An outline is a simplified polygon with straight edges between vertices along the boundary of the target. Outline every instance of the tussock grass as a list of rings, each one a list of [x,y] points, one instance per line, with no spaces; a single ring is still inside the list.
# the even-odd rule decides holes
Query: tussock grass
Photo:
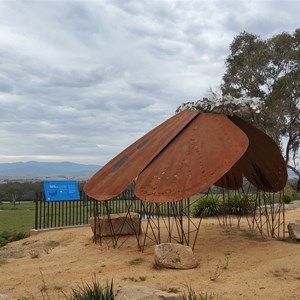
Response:
[[[214,299],[214,296],[207,293],[201,292],[197,294],[191,286],[190,284],[188,287],[187,285],[187,292],[185,292],[181,297],[180,295],[180,300],[210,300]]]
[[[65,297],[68,300],[91,300],[95,299],[100,300],[114,300],[113,281],[112,279],[110,283],[107,282],[105,286],[103,286],[94,278],[93,282],[90,284],[84,283],[76,289],[72,289],[72,291],[70,295]]]

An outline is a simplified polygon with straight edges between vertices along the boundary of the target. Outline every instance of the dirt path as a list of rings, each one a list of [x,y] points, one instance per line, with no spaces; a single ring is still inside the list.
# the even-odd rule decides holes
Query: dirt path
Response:
[[[62,292],[69,293],[71,288],[75,288],[83,282],[92,282],[94,275],[102,284],[113,278],[115,287],[133,284],[137,284],[167,291],[175,291],[182,292],[186,290],[186,286],[191,284],[194,290],[200,291],[214,295],[214,299],[300,299],[300,243],[285,242],[257,237],[244,230],[220,227],[215,219],[209,219],[202,222],[194,253],[196,258],[200,262],[198,269],[188,270],[178,270],[156,269],[153,265],[153,245],[147,247],[143,253],[139,252],[134,237],[126,238],[120,248],[112,248],[109,239],[101,245],[92,243],[92,230],[88,227],[59,230],[40,233],[23,240],[9,244],[0,250],[0,293],[7,294],[13,299],[64,299]],[[300,208],[286,211],[286,221],[300,219]],[[132,260],[141,259],[140,264],[133,264]]]

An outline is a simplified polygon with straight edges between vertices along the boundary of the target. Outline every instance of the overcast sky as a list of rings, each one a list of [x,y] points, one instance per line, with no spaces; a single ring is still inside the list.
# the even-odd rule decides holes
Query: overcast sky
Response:
[[[224,71],[224,62],[229,53],[229,46],[235,36],[244,30],[267,38],[284,31],[291,33],[299,26],[300,1],[235,0],[161,1],[157,0],[73,1],[54,0],[50,1],[0,0],[0,162],[31,161],[69,161],[81,163],[103,165],[137,139],[159,124],[173,115],[176,109],[182,102],[200,99],[207,94],[209,88],[215,89],[220,85]]]

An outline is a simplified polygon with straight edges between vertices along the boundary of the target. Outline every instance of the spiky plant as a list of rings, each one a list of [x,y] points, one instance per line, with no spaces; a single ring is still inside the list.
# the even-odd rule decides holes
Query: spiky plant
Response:
[[[104,287],[94,278],[93,282],[91,284],[83,283],[82,282],[82,286],[79,286],[78,289],[72,289],[71,295],[67,297],[66,298],[66,299],[71,300],[113,300],[114,298],[113,285],[113,279],[109,284],[108,281]]]

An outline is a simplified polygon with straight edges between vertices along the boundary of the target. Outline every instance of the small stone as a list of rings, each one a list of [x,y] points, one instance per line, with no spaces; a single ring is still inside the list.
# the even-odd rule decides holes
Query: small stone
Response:
[[[195,259],[191,247],[184,245],[172,243],[163,243],[155,246],[154,254],[154,258],[156,265],[166,268],[181,269],[190,269],[198,267],[198,263]]]

